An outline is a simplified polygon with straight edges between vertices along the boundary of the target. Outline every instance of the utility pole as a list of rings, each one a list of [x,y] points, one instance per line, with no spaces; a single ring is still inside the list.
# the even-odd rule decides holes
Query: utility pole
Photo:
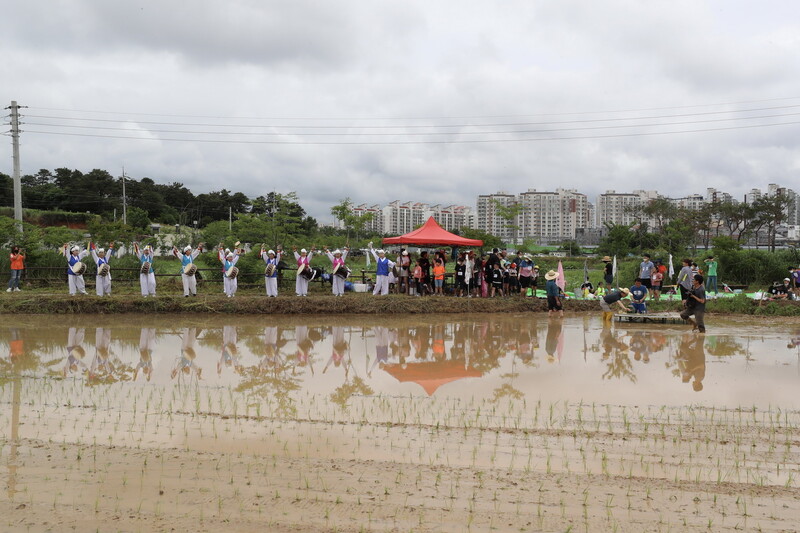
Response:
[[[229,233],[232,232],[232,206],[229,206]]]
[[[126,188],[125,171],[123,165],[122,170],[122,174],[123,196],[123,224],[127,224],[127,209],[126,192]]]
[[[11,101],[10,109],[12,145],[12,155],[13,169],[12,174],[14,198],[14,217],[18,222],[17,226],[19,231],[22,232],[22,204],[19,147],[19,107],[16,101]]]

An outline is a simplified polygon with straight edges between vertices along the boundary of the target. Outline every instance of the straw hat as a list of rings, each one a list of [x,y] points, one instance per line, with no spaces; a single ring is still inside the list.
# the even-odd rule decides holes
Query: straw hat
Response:
[[[545,275],[545,279],[548,280],[554,280],[559,277],[559,275],[556,271],[552,270],[549,270]]]
[[[620,289],[620,292],[624,295],[622,296],[627,296],[630,294],[630,290],[628,288],[624,288],[624,287]]]
[[[607,256],[605,256],[600,260],[603,262],[610,262],[612,261],[611,257]]]

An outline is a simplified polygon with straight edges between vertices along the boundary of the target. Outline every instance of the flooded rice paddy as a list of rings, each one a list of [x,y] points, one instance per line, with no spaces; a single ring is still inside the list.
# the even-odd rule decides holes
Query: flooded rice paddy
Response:
[[[618,531],[758,528],[781,530],[800,519],[798,502],[800,330],[789,322],[756,324],[752,320],[712,318],[705,336],[676,325],[604,324],[596,315],[549,320],[542,315],[292,317],[125,316],[7,317],[0,331],[0,435],[6,487],[0,506],[7,528],[41,530],[77,527],[135,531],[165,528],[249,530],[256,527],[278,530],[552,530]]]

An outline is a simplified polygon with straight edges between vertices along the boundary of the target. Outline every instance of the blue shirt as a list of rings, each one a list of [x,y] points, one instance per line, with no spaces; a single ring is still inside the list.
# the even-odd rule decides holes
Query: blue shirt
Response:
[[[553,296],[558,297],[560,294],[559,288],[555,280],[548,280],[546,283],[546,292],[547,296]]]
[[[647,288],[643,285],[638,287],[634,286],[630,287],[630,291],[632,299],[637,300],[643,300],[647,294]]]

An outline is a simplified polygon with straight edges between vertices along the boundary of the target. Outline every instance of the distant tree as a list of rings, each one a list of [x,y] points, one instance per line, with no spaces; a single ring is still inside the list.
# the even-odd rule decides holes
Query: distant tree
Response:
[[[349,197],[347,197],[331,208],[331,213],[337,220],[341,221],[346,230],[346,243],[350,241],[350,232],[353,231],[358,239],[358,234],[362,231],[366,224],[374,218],[374,213],[366,213],[360,216],[354,212],[352,202]]]
[[[611,256],[616,255],[624,257],[634,249],[634,235],[629,225],[615,224],[607,224],[608,234],[602,238],[598,246],[598,253]]]
[[[646,217],[652,220],[654,224],[654,231],[661,232],[665,225],[670,221],[675,219],[679,213],[679,209],[668,198],[658,197],[650,202],[641,209],[641,214]]]
[[[150,233],[150,226],[151,222],[146,211],[140,208],[134,207],[130,207],[127,211],[127,223],[134,229],[146,233]]]
[[[483,241],[483,249],[502,248],[503,244],[502,240],[498,237],[483,231],[466,227],[462,227],[459,231],[460,236],[471,239],[478,239]]]
[[[504,226],[507,229],[511,230],[513,244],[517,244],[517,238],[520,227],[515,222],[520,214],[524,212],[525,208],[523,204],[518,202],[513,202],[508,205],[506,205],[495,199],[493,201],[496,215],[503,219],[505,221]]]
[[[775,252],[777,231],[778,226],[785,222],[788,209],[793,206],[795,200],[787,195],[780,194],[769,196],[763,196],[754,202],[755,217],[767,230],[767,241],[770,251]]]

